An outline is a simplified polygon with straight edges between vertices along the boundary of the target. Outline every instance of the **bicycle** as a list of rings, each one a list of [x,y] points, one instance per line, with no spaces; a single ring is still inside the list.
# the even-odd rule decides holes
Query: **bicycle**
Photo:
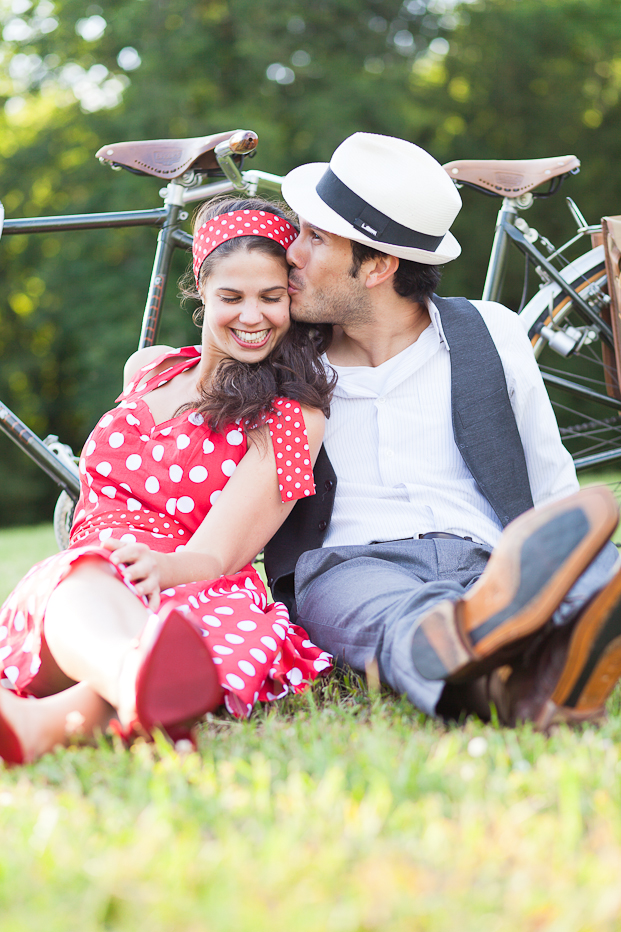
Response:
[[[621,459],[621,400],[610,317],[604,254],[600,225],[588,225],[572,199],[567,198],[578,233],[557,249],[517,214],[531,207],[535,198],[554,195],[565,178],[579,169],[579,160],[570,156],[561,158],[493,161],[456,160],[443,166],[456,183],[502,199],[482,296],[484,300],[500,300],[509,242],[525,256],[526,270],[522,306],[517,310],[533,343],[542,375],[551,392],[562,435],[579,471]],[[190,139],[125,142],[101,147],[96,156],[113,167],[168,181],[160,192],[164,206],[149,210],[4,220],[4,234],[11,234],[148,225],[160,228],[138,346],[142,348],[156,343],[161,310],[174,248],[191,249],[191,236],[180,227],[187,217],[184,205],[234,191],[247,195],[278,195],[283,178],[260,170],[243,170],[243,159],[255,153],[258,137],[250,131],[241,130]],[[53,515],[58,546],[67,546],[73,511],[79,492],[78,468],[72,450],[53,435],[42,440],[0,401],[0,428],[63,488]],[[591,248],[569,263],[564,254],[585,236],[592,237]],[[528,273],[532,266],[541,283],[538,291],[527,303]],[[553,352],[566,361],[560,370],[549,362]],[[571,407],[554,393],[573,399],[577,407]],[[546,248],[546,256],[535,247],[537,240]],[[546,181],[550,185],[546,191],[538,190]],[[0,204],[0,236],[3,212]]]
[[[556,413],[563,441],[571,453],[578,471],[600,468],[621,458],[621,395],[611,319],[602,225],[589,225],[572,199],[566,199],[577,228],[576,234],[558,248],[517,214],[531,207],[537,197],[547,198],[556,193],[565,179],[579,170],[580,162],[574,155],[556,158],[528,160],[456,160],[444,166],[450,177],[459,184],[502,199],[482,295],[483,300],[500,301],[510,243],[525,256],[524,287],[519,315],[529,336]],[[570,262],[565,254],[586,236],[590,237],[590,247]],[[529,269],[533,269],[540,283],[538,291],[526,302]],[[621,490],[621,477],[611,477],[609,482],[619,497]],[[539,241],[546,251],[545,255],[534,245]]]

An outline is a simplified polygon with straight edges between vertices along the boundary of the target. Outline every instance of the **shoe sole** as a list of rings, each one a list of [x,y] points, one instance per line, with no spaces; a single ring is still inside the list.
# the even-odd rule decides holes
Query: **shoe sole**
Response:
[[[7,765],[19,765],[24,763],[24,756],[21,744],[17,736],[4,717],[0,714],[0,757],[4,760]]]
[[[618,506],[611,492],[605,486],[594,486],[539,510],[526,512],[508,525],[490,559],[483,575],[458,603],[442,601],[425,615],[414,635],[412,649],[414,664],[424,679],[456,681],[486,672],[509,657],[506,650],[538,631],[547,621],[577,579],[609,539],[618,522]]]
[[[203,638],[193,625],[177,611],[173,610],[161,617],[153,616],[140,639],[143,658],[136,681],[136,711],[139,722],[150,735],[157,726],[166,729],[198,718],[219,705],[222,700],[222,688],[219,682],[216,669]]]
[[[579,619],[572,634],[564,667],[554,691],[535,720],[535,728],[546,732],[553,724],[598,721],[605,717],[605,704],[621,674],[621,570],[619,570],[608,585],[598,594]]]

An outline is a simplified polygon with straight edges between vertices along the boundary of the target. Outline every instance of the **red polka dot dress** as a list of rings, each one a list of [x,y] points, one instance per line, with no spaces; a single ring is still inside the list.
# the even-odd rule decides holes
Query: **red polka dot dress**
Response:
[[[247,450],[246,435],[237,423],[222,433],[213,432],[195,410],[156,425],[143,396],[198,363],[201,354],[196,347],[186,347],[164,355],[142,369],[118,400],[118,407],[103,416],[87,440],[80,461],[82,489],[75,516],[69,549],[40,563],[27,574],[0,609],[0,665],[2,684],[25,694],[38,669],[46,605],[52,592],[78,559],[95,554],[110,562],[110,552],[100,546],[108,538],[142,543],[159,552],[178,551],[192,537]],[[172,587],[161,592],[162,609],[172,603],[202,631],[217,668],[229,711],[239,717],[248,715],[257,701],[270,701],[301,690],[322,672],[331,668],[331,656],[312,645],[301,627],[291,624],[285,607],[280,603],[268,604],[264,583],[250,564],[234,575]],[[314,487],[306,431],[300,405],[286,398],[278,398],[268,422],[275,450],[282,501],[289,501],[314,493]],[[149,371],[170,358],[171,366],[136,387]],[[139,599],[132,584],[124,580],[119,569],[110,563],[114,572]]]

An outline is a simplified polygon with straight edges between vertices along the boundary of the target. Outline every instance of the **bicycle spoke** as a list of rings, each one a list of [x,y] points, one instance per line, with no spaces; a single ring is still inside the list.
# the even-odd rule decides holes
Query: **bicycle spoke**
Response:
[[[591,378],[575,372],[568,373],[567,369],[559,369],[541,365],[540,370],[547,373],[560,376],[566,379],[570,377],[571,381],[582,384],[604,388],[605,384],[601,378]],[[600,370],[602,367],[600,362],[600,364]]]
[[[594,390],[605,396],[609,396],[609,386],[617,383],[617,368],[604,362],[601,341],[596,340],[581,347],[579,351],[563,359],[553,353],[552,349],[545,346],[538,361],[542,372],[557,376],[576,385],[576,394],[573,400],[570,386],[563,390],[549,390],[558,421],[562,439],[575,460],[621,450],[621,414],[610,414],[610,409],[593,401],[586,400],[578,394],[578,386]],[[621,496],[621,477],[618,464],[611,462],[607,472],[596,471],[592,475],[594,481],[605,481],[617,494]],[[564,303],[559,312],[554,311],[552,315],[558,328],[583,325],[569,304]],[[591,272],[573,280],[574,287],[593,280]]]

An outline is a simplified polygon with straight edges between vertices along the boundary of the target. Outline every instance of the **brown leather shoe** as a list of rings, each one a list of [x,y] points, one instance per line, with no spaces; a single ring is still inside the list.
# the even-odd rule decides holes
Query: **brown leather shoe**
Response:
[[[496,703],[500,721],[513,726],[517,721],[533,721],[537,730],[546,731],[555,723],[576,723],[601,720],[605,715],[605,704],[621,674],[621,568],[583,612],[575,623],[555,629],[541,640],[540,645],[533,645],[514,667],[504,684],[495,672],[490,679],[490,699]]]
[[[488,723],[491,719],[490,701],[496,703],[496,695],[490,695],[490,680],[492,674],[483,676],[468,682],[456,684],[446,683],[435,709],[435,714],[446,722],[453,721],[460,721],[471,715],[475,715],[482,721]]]
[[[444,601],[434,606],[421,620],[413,638],[412,655],[415,666],[425,679],[457,682],[476,677],[511,658],[517,648],[544,626],[572,586],[608,540],[618,523],[619,511],[615,498],[605,486],[593,486],[543,508],[529,510],[507,526],[480,579],[458,602]]]

